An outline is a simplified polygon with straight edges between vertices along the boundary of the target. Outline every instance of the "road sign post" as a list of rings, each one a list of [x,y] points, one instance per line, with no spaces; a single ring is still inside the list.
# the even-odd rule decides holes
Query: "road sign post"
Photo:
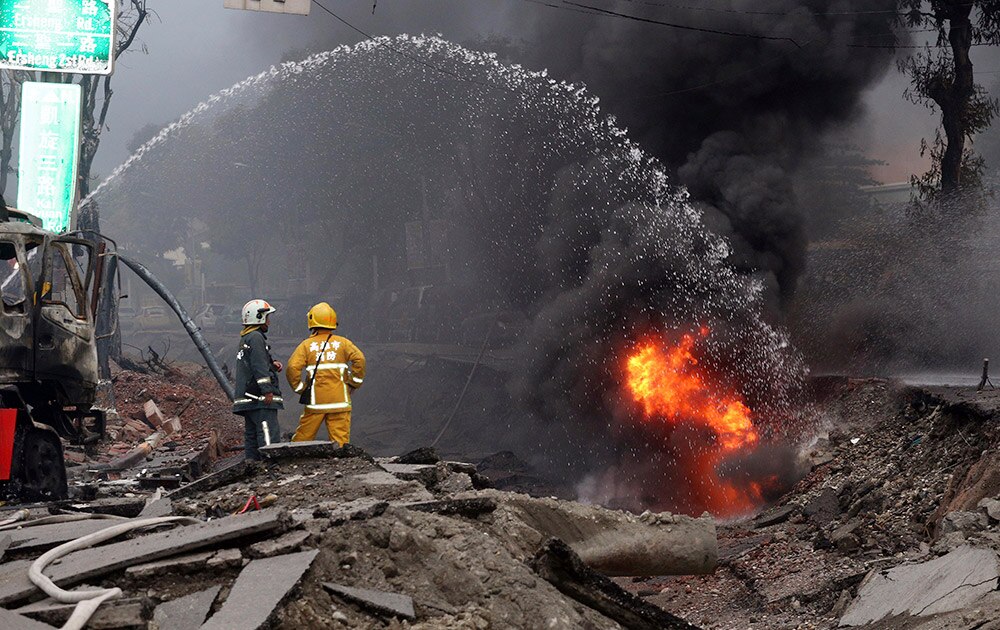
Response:
[[[22,88],[22,103],[20,128],[17,207],[42,218],[44,228],[59,233],[72,228],[77,189],[77,170],[80,146],[82,91],[79,84],[25,82]]]
[[[117,13],[115,0],[0,0],[0,68],[46,71],[79,74],[112,74],[114,59],[114,36]]]

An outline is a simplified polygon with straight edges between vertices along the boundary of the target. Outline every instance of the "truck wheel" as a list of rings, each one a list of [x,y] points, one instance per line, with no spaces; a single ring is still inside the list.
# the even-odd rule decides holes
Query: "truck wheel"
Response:
[[[31,428],[25,432],[16,456],[17,470],[11,472],[19,487],[18,494],[25,500],[55,500],[67,498],[68,494],[66,475],[61,442],[57,436],[48,431]]]

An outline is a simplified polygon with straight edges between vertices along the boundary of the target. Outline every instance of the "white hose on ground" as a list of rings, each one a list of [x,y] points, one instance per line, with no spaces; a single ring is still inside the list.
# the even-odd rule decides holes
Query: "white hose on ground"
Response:
[[[30,581],[52,598],[62,603],[78,603],[77,607],[67,622],[62,626],[62,630],[81,630],[96,610],[105,600],[120,596],[122,592],[120,588],[85,590],[87,591],[67,591],[57,586],[43,571],[51,562],[72,552],[95,545],[133,530],[170,523],[201,524],[199,520],[187,517],[170,516],[128,521],[65,543],[47,552],[32,563],[28,576]]]
[[[30,511],[26,509],[22,509],[14,512],[12,516],[4,520],[0,521],[0,527],[2,527],[15,524],[26,519],[30,515]]]
[[[0,523],[0,531],[19,528],[27,528],[41,525],[97,519],[118,520],[128,520],[124,517],[104,514],[86,513],[73,513],[69,514],[62,514],[39,518],[23,522],[16,522],[5,524],[6,521]]]

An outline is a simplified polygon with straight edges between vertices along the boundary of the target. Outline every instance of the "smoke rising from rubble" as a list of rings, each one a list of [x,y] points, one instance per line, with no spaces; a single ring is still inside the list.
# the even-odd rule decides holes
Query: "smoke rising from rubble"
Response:
[[[296,239],[296,250],[314,266],[324,264],[320,238],[328,236],[327,246],[350,253],[355,242],[401,245],[394,231],[413,216],[412,199],[428,191],[443,218],[454,221],[469,238],[462,270],[465,308],[493,298],[527,313],[529,326],[515,334],[521,357],[510,384],[514,399],[541,419],[565,423],[571,440],[559,458],[582,452],[584,469],[617,464],[626,494],[660,496],[660,507],[690,508],[672,468],[660,475],[646,475],[640,462],[662,458],[674,448],[623,436],[620,365],[638,335],[670,335],[704,325],[713,330],[701,358],[705,369],[742,394],[769,435],[782,435],[793,422],[803,367],[782,333],[763,322],[764,296],[790,297],[803,264],[805,238],[791,183],[799,159],[815,150],[824,132],[857,116],[861,91],[890,66],[886,51],[847,48],[846,43],[889,33],[890,17],[876,13],[820,18],[808,9],[823,3],[769,3],[788,17],[742,22],[740,30],[794,38],[802,44],[676,33],[607,18],[575,17],[570,28],[558,12],[524,24],[528,44],[523,55],[562,78],[584,80],[592,87],[564,86],[432,38],[398,38],[392,43],[461,77],[454,82],[376,42],[332,53],[302,69],[292,65],[272,73],[277,89],[240,104],[256,115],[218,113],[167,134],[182,138],[196,157],[184,166],[170,143],[151,155],[172,164],[170,175],[191,183],[191,191],[178,194],[151,169],[134,167],[125,179],[173,192],[173,208],[213,209],[223,217],[201,217],[213,232],[213,250],[237,252],[246,241],[226,246],[225,227],[242,215],[228,194],[241,189],[238,202],[253,207],[252,219],[281,226],[253,246],[282,252],[279,239]],[[635,146],[595,108],[590,95],[601,95],[641,142]],[[343,274],[363,301],[365,272],[352,258]],[[697,202],[697,211],[666,174],[674,168]],[[110,207],[116,194],[137,194],[120,181],[104,192]],[[406,269],[380,258],[380,274],[403,276]],[[733,27],[730,18],[698,16],[708,25]],[[647,147],[667,165],[666,171],[640,150]],[[274,166],[287,165],[285,177],[274,179]],[[255,174],[265,189],[246,190]],[[728,244],[705,231],[705,224],[728,239]],[[144,201],[144,211],[156,216],[155,204]],[[869,11],[895,5],[882,0]]]

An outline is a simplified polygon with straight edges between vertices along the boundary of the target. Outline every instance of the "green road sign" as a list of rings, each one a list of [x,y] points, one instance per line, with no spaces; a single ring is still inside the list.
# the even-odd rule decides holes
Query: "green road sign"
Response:
[[[87,74],[111,74],[113,63],[113,44],[116,15],[115,0],[0,0],[0,67],[5,68]]]
[[[17,207],[42,218],[44,228],[58,233],[69,230],[76,199],[76,179],[80,142],[82,89],[79,84],[67,84],[27,82],[23,84],[20,134]]]

